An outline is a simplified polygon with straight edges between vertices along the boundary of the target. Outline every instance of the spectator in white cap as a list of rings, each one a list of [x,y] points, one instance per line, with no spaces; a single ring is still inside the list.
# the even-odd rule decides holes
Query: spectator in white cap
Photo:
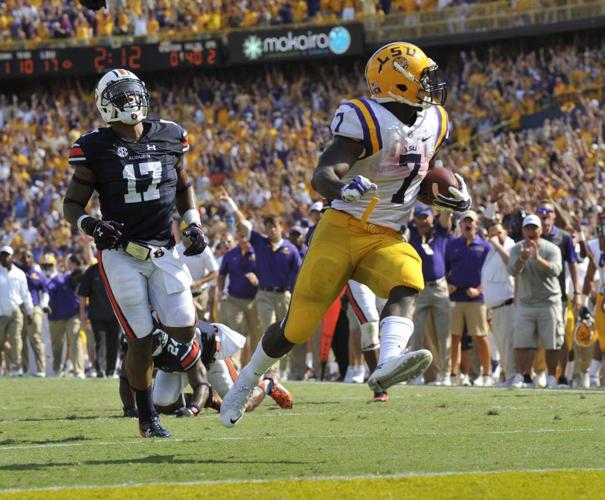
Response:
[[[560,249],[554,244],[541,238],[542,230],[541,219],[532,213],[523,219],[522,232],[524,239],[511,249],[508,267],[510,274],[517,278],[516,289],[517,300],[514,327],[513,343],[517,372],[513,380],[512,387],[532,386],[530,371],[540,339],[545,350],[548,373],[547,388],[557,388],[557,382],[555,375],[558,359],[558,352],[564,340],[564,329],[561,310],[561,290],[558,278],[562,265]]]
[[[33,311],[33,306],[27,283],[27,279],[25,273],[12,263],[13,249],[9,246],[2,246],[0,250],[0,290],[3,290],[0,294],[0,347],[8,339],[11,345],[10,356],[10,364],[11,376],[22,376],[21,362],[22,342],[21,332],[23,327],[23,316],[21,306],[25,309],[28,323],[32,323]]]

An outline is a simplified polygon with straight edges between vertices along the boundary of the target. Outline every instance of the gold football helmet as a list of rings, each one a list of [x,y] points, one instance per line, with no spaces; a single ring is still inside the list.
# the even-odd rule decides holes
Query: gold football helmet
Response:
[[[586,307],[582,307],[579,312],[574,334],[574,342],[580,346],[587,347],[591,345],[598,337],[595,325],[594,317]]]
[[[412,44],[403,42],[395,42],[386,45],[376,51],[368,60],[365,71],[365,78],[372,97],[386,101],[396,101],[416,107],[426,108],[432,105],[444,105],[447,95],[447,83],[438,77],[438,65],[431,59],[418,47]]]

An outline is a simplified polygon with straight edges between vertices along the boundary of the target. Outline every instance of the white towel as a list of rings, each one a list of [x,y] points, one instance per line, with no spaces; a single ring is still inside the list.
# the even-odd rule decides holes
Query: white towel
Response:
[[[165,282],[166,289],[168,294],[173,294],[182,292],[190,288],[192,281],[191,275],[186,265],[179,257],[178,253],[175,248],[170,249],[162,248],[160,252],[151,251],[151,258],[154,265],[162,272]]]
[[[216,354],[217,359],[223,360],[227,357],[232,356],[238,351],[243,348],[246,342],[246,338],[225,325],[218,323],[212,323],[218,330],[217,338],[220,344],[220,349]]]

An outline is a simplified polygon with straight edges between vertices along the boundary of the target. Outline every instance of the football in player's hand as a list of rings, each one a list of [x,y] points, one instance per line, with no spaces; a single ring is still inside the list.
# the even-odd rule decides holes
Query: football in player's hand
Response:
[[[426,175],[420,185],[420,190],[417,197],[419,201],[427,205],[432,205],[438,193],[448,197],[452,196],[449,190],[450,186],[457,189],[461,188],[453,173],[448,169],[440,167],[434,167],[429,169]]]

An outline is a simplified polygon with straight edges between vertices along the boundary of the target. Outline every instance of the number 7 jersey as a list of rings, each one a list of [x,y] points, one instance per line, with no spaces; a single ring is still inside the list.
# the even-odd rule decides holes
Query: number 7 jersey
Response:
[[[174,122],[162,120],[143,120],[145,131],[143,135],[138,141],[124,140],[109,127],[100,128],[79,138],[72,146],[69,152],[69,163],[74,166],[83,166],[91,170],[95,177],[95,190],[99,193],[100,207],[103,219],[116,221],[125,224],[124,233],[128,240],[152,241],[163,242],[169,240],[172,234],[172,217],[175,201],[178,171],[182,168],[179,164],[181,157],[189,148],[186,131]]]
[[[369,216],[367,222],[391,228],[399,231],[407,224],[414,206],[421,182],[428,170],[430,160],[448,135],[449,124],[447,114],[443,107],[435,105],[418,112],[416,122],[409,128],[382,105],[371,99],[354,99],[342,103],[337,110],[331,123],[331,129],[334,134],[360,141],[364,147],[364,153],[341,180],[346,183],[351,182],[356,175],[364,176],[377,185],[376,195],[380,200]],[[341,200],[332,201],[331,207],[361,219],[372,199],[371,193],[367,193],[361,200],[347,203]]]

